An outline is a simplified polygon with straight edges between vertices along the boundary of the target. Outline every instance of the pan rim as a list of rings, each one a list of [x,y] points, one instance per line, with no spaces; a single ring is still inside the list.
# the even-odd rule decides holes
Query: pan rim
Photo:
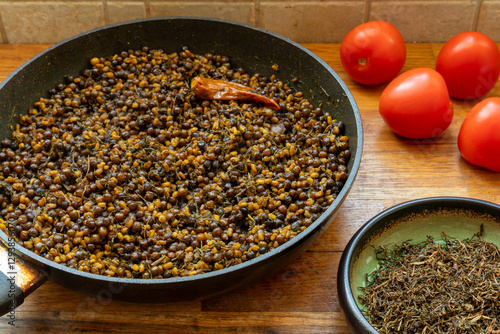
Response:
[[[285,37],[265,29],[242,23],[227,20],[201,17],[178,16],[164,17],[141,19],[112,24],[90,30],[76,35],[50,46],[25,62],[8,75],[0,84],[0,90],[20,72],[33,62],[54,50],[70,42],[92,34],[97,34],[105,30],[122,26],[133,25],[155,21],[171,21],[182,20],[209,21],[258,31],[291,45],[305,53],[321,65],[329,74],[335,78],[346,96],[353,110],[356,126],[356,153],[346,182],[334,201],[321,216],[297,236],[274,249],[251,260],[219,270],[198,274],[191,276],[163,278],[153,278],[149,279],[112,277],[80,271],[49,260],[25,248],[16,242],[14,248],[18,255],[32,264],[41,265],[44,270],[49,271],[49,278],[52,270],[62,271],[68,274],[86,278],[104,283],[121,283],[129,285],[146,286],[184,283],[224,276],[228,276],[239,270],[253,267],[270,260],[277,255],[292,249],[307,241],[311,234],[330,225],[352,187],[360,166],[363,147],[363,132],[360,113],[353,96],[345,83],[335,71],[322,59],[301,45]],[[4,243],[12,239],[0,229],[0,241]]]

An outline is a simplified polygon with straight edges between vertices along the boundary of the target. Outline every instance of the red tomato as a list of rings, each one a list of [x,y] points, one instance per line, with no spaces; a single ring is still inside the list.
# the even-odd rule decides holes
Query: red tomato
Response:
[[[458,137],[458,148],[463,158],[470,163],[479,166],[498,172],[500,172],[500,97],[492,97],[484,100],[475,105],[468,114],[461,127]]]
[[[447,84],[450,96],[461,99],[472,99],[481,97],[488,93],[495,85],[500,75],[500,53],[496,44],[487,36],[478,32],[464,32],[455,36],[445,43],[437,58],[436,69],[443,77]]]
[[[439,135],[449,127],[453,117],[453,109],[445,82],[440,74],[434,70],[429,68],[415,68],[402,74],[389,83],[382,93],[379,103],[379,111],[382,117],[391,130],[397,134],[404,137],[416,139],[421,139],[435,137]]]
[[[377,85],[391,80],[397,75],[404,65],[406,58],[406,48],[404,40],[401,34],[395,26],[385,21],[371,21],[362,24],[356,27],[347,34],[343,40],[340,47],[340,55],[343,66],[351,78],[358,83],[366,85]]]

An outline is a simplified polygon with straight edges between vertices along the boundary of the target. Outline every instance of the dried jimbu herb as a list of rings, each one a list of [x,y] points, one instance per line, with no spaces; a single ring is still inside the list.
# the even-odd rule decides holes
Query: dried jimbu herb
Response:
[[[393,248],[388,246],[376,248],[376,252],[379,263],[379,268],[366,276],[367,286],[360,289],[364,292],[359,296],[359,300],[364,306],[363,312],[371,324],[381,333],[500,333],[500,305],[499,300],[500,278],[500,253],[497,246],[482,239],[480,233],[462,241],[443,234],[443,242],[437,242],[430,236],[426,241],[416,244],[406,242]]]
[[[344,125],[274,75],[251,74],[242,68],[233,67],[228,57],[215,54],[195,54],[186,49],[172,53],[145,48],[121,52],[109,58],[93,58],[80,77],[69,77],[36,103],[14,128],[13,138],[2,140],[0,154],[0,226],[22,245],[40,256],[68,267],[95,274],[129,278],[163,278],[192,275],[221,269],[253,259],[278,247],[306,229],[333,203],[348,176],[347,163],[351,155]],[[214,95],[197,96],[191,87],[194,78],[208,80]]]

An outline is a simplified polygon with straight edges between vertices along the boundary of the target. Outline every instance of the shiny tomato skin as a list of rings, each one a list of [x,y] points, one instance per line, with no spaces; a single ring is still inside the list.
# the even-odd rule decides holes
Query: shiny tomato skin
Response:
[[[500,97],[492,97],[484,100],[475,105],[470,111],[463,122],[459,132],[457,144],[462,157],[471,164],[486,168],[500,173]]]
[[[402,68],[406,60],[406,46],[403,37],[397,28],[393,25],[385,21],[370,21],[357,26],[348,33],[343,40],[340,47],[340,57],[344,68],[350,77],[355,81],[364,85],[375,85],[387,82],[396,77]]]
[[[462,99],[472,99],[479,98],[487,94],[496,84],[500,74],[500,53],[496,44],[486,35],[479,32],[463,32],[448,40],[440,51],[436,61],[436,69],[443,77],[447,84],[450,95],[455,98]]]
[[[415,139],[422,139],[436,137],[446,130],[451,123],[453,116],[453,110],[445,81],[439,73],[430,68],[415,68],[401,74],[388,84],[382,93],[379,102],[379,111],[385,122],[393,132],[403,137]]]

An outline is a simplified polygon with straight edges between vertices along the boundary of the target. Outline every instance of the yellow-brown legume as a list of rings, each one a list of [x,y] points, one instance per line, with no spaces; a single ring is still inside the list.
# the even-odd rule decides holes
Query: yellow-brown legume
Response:
[[[96,57],[90,60],[91,67],[78,77],[71,77],[51,90],[49,98],[41,98],[17,124],[12,137],[1,142],[0,161],[0,227],[25,247],[50,260],[86,272],[117,277],[162,278],[191,275],[224,268],[258,257],[293,238],[318,218],[334,200],[347,178],[347,163],[350,153],[343,123],[334,119],[275,76],[249,75],[244,69],[232,67],[227,57],[213,54],[193,54],[187,49],[171,54],[146,48],[119,53],[108,59]],[[258,93],[276,99],[282,110],[274,111],[257,104],[232,101],[226,102],[196,99],[190,90],[190,78],[202,76],[236,82],[249,86]]]

